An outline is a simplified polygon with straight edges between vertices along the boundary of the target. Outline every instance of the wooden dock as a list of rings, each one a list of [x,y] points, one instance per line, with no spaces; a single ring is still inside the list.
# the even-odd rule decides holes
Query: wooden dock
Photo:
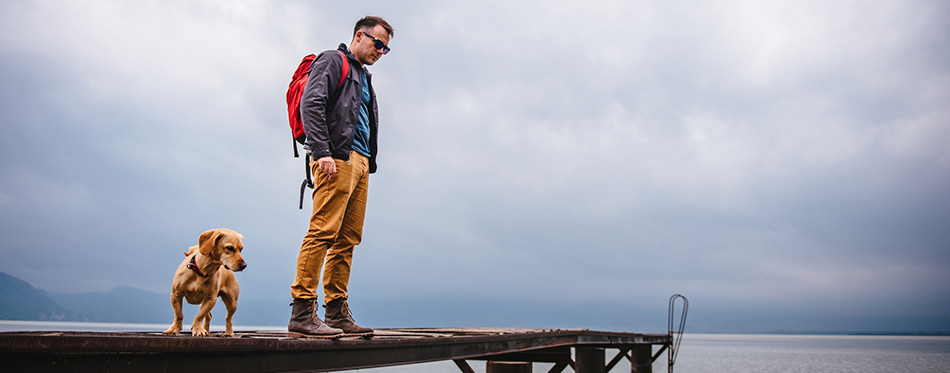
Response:
[[[632,372],[652,372],[652,364],[673,342],[670,334],[646,334],[569,329],[503,329],[477,328],[471,329],[425,328],[421,329],[381,329],[372,339],[344,338],[333,340],[289,339],[280,331],[237,332],[235,337],[227,338],[214,333],[211,337],[198,338],[188,335],[168,336],[150,332],[0,332],[0,360],[4,371],[41,371],[46,372],[111,371],[162,372],[202,371],[252,372],[331,371],[412,364],[448,360],[453,360],[462,372],[473,372],[468,360],[485,360],[488,372],[531,372],[532,362],[554,363],[551,372],[560,372],[570,366],[574,372],[608,372],[623,359],[629,359]]]

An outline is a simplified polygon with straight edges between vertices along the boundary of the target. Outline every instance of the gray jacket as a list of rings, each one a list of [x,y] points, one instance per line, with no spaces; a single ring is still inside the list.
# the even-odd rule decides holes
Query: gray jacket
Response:
[[[307,138],[306,143],[310,149],[313,159],[329,156],[343,160],[349,160],[350,154],[358,120],[362,87],[361,71],[366,71],[371,96],[372,108],[370,112],[370,147],[371,155],[369,165],[369,173],[376,172],[378,116],[377,100],[372,84],[372,77],[361,65],[349,51],[346,45],[341,43],[338,49],[346,55],[350,66],[348,74],[341,86],[336,88],[341,78],[343,60],[337,50],[330,50],[320,53],[311,65],[309,77],[301,98],[301,117]]]

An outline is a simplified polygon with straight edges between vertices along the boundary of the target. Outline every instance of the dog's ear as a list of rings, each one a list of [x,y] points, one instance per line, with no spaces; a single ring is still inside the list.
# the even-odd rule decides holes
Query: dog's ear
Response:
[[[216,238],[221,234],[216,229],[207,231],[201,234],[199,238],[199,252],[204,255],[210,255],[217,240]]]

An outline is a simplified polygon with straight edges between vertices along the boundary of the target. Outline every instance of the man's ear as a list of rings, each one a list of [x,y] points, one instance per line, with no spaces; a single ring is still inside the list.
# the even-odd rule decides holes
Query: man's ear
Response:
[[[199,252],[204,255],[210,255],[217,240],[213,239],[220,234],[216,229],[214,230],[210,230],[202,233],[199,238]]]

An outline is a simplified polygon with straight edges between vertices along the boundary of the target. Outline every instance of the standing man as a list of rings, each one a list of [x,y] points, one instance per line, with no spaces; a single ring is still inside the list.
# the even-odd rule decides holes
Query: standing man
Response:
[[[383,18],[367,16],[357,21],[349,47],[341,43],[338,49],[322,52],[311,65],[308,80],[301,99],[301,116],[312,158],[310,165],[314,177],[313,210],[308,231],[303,240],[297,260],[296,277],[290,288],[293,298],[292,313],[288,327],[288,337],[333,337],[345,334],[371,336],[374,330],[356,324],[347,305],[347,290],[354,248],[361,240],[367,196],[369,174],[376,171],[378,117],[376,96],[372,86],[372,77],[364,66],[372,65],[383,55],[389,52],[388,44],[394,30]],[[325,324],[316,315],[321,266],[326,307]]]

